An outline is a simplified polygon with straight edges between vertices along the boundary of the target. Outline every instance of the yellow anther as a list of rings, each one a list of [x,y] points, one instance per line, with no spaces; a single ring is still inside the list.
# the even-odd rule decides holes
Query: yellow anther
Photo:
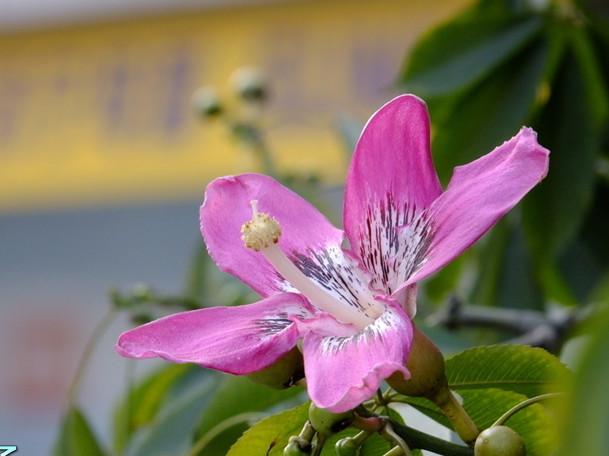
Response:
[[[258,251],[265,249],[278,242],[281,235],[281,228],[277,220],[268,214],[257,211],[257,202],[252,200],[252,210],[253,214],[251,220],[242,225],[241,229],[242,237],[245,247]]]

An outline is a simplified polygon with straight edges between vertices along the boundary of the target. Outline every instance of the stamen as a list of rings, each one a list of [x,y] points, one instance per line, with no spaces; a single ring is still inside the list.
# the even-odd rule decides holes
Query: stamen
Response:
[[[246,246],[256,251],[260,251],[279,273],[293,286],[319,308],[329,313],[342,322],[354,324],[361,329],[371,324],[374,320],[356,309],[342,302],[332,295],[328,293],[311,280],[299,269],[294,265],[280,248],[276,245],[281,235],[281,228],[276,219],[265,213],[258,212],[257,201],[251,201],[252,209],[252,220],[244,224],[241,229],[243,242]]]
[[[281,235],[281,229],[279,224],[276,219],[265,213],[259,213],[257,209],[257,200],[251,200],[252,212],[252,219],[244,224],[241,229],[242,239],[247,248],[259,251],[277,243]]]

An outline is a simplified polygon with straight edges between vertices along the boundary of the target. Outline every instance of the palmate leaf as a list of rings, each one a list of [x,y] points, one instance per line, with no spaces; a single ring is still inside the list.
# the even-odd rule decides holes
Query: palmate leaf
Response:
[[[556,426],[551,416],[542,405],[534,404],[520,411],[511,417],[505,424],[515,430],[523,439],[526,446],[527,456],[546,456],[551,454],[556,445],[556,436],[555,432]],[[464,407],[480,430],[485,429],[491,425],[505,412],[520,402],[526,400],[526,396],[514,392],[490,388],[471,390],[460,390],[459,394],[463,400]],[[421,398],[401,397],[400,401],[408,403],[436,421],[450,428],[450,424],[443,414],[432,402]]]
[[[446,360],[446,374],[450,388],[456,391],[461,397],[465,408],[480,429],[484,429],[488,427],[507,410],[530,397],[553,391],[561,391],[571,378],[571,373],[557,358],[542,349],[516,345],[497,345],[468,349]],[[551,430],[556,428],[543,406],[536,404],[524,409],[508,420],[507,424],[519,433],[526,442],[528,456],[544,456],[551,453],[556,437]],[[395,401],[408,403],[440,423],[450,428],[449,422],[439,410],[430,400],[397,395]]]
[[[446,374],[450,388],[456,390],[460,393],[465,390],[492,388],[498,388],[511,391],[531,397],[548,392],[561,391],[571,378],[571,372],[554,356],[542,349],[518,345],[493,345],[468,349],[449,358],[446,362]]]

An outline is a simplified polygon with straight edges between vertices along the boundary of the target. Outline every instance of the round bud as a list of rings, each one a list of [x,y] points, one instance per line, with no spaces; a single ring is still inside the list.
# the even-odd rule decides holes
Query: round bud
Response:
[[[345,437],[345,438],[338,440],[335,445],[335,452],[337,456],[356,456],[361,445],[358,444],[356,440],[351,437]]]
[[[283,456],[305,456],[309,454],[311,449],[310,445],[307,445],[307,448],[303,449],[299,441],[299,438],[295,436],[291,436],[289,440],[287,445],[283,448]]]
[[[251,380],[277,389],[287,388],[294,385],[296,382],[304,377],[304,367],[302,353],[295,347],[270,366],[266,368],[248,375]]]
[[[192,100],[193,107],[200,116],[206,118],[210,118],[219,116],[223,110],[217,91],[212,87],[202,87],[197,89],[193,95]]]
[[[475,442],[474,451],[474,456],[525,456],[525,448],[524,443],[520,435],[507,426],[493,426],[480,433]]]
[[[267,84],[264,78],[260,72],[254,68],[244,67],[235,71],[231,77],[231,81],[235,91],[239,97],[246,101],[258,102],[265,101],[268,96]]]
[[[387,381],[391,387],[400,393],[411,396],[421,396],[430,397],[435,395],[440,388],[444,385],[446,381],[443,355],[433,342],[422,332],[415,325],[413,341],[406,365],[406,366],[412,377],[406,380],[401,373],[397,373],[388,378]]]
[[[325,409],[319,408],[312,402],[309,408],[309,420],[313,428],[319,433],[323,435],[330,435],[339,432],[349,426],[353,419],[353,412],[351,411],[335,414]]]

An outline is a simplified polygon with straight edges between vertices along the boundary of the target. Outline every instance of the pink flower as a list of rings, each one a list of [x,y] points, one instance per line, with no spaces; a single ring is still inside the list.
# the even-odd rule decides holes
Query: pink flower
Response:
[[[264,297],[258,302],[244,306],[209,308],[174,314],[123,333],[116,347],[121,355],[133,358],[159,357],[175,362],[188,362],[238,375],[264,369],[301,342],[308,392],[315,405],[336,412],[348,411],[373,395],[383,380],[397,371],[409,377],[405,364],[411,347],[417,282],[436,272],[475,242],[547,175],[549,152],[537,143],[535,132],[527,128],[485,156],[456,169],[447,189],[443,192],[433,166],[430,150],[430,128],[426,104],[414,95],[402,95],[390,101],[371,117],[358,142],[348,175],[344,205],[344,232],[338,229],[305,200],[266,175],[248,174],[219,178],[209,184],[200,212],[201,230],[210,254],[221,269],[236,276]],[[342,246],[346,234],[348,248]]]

